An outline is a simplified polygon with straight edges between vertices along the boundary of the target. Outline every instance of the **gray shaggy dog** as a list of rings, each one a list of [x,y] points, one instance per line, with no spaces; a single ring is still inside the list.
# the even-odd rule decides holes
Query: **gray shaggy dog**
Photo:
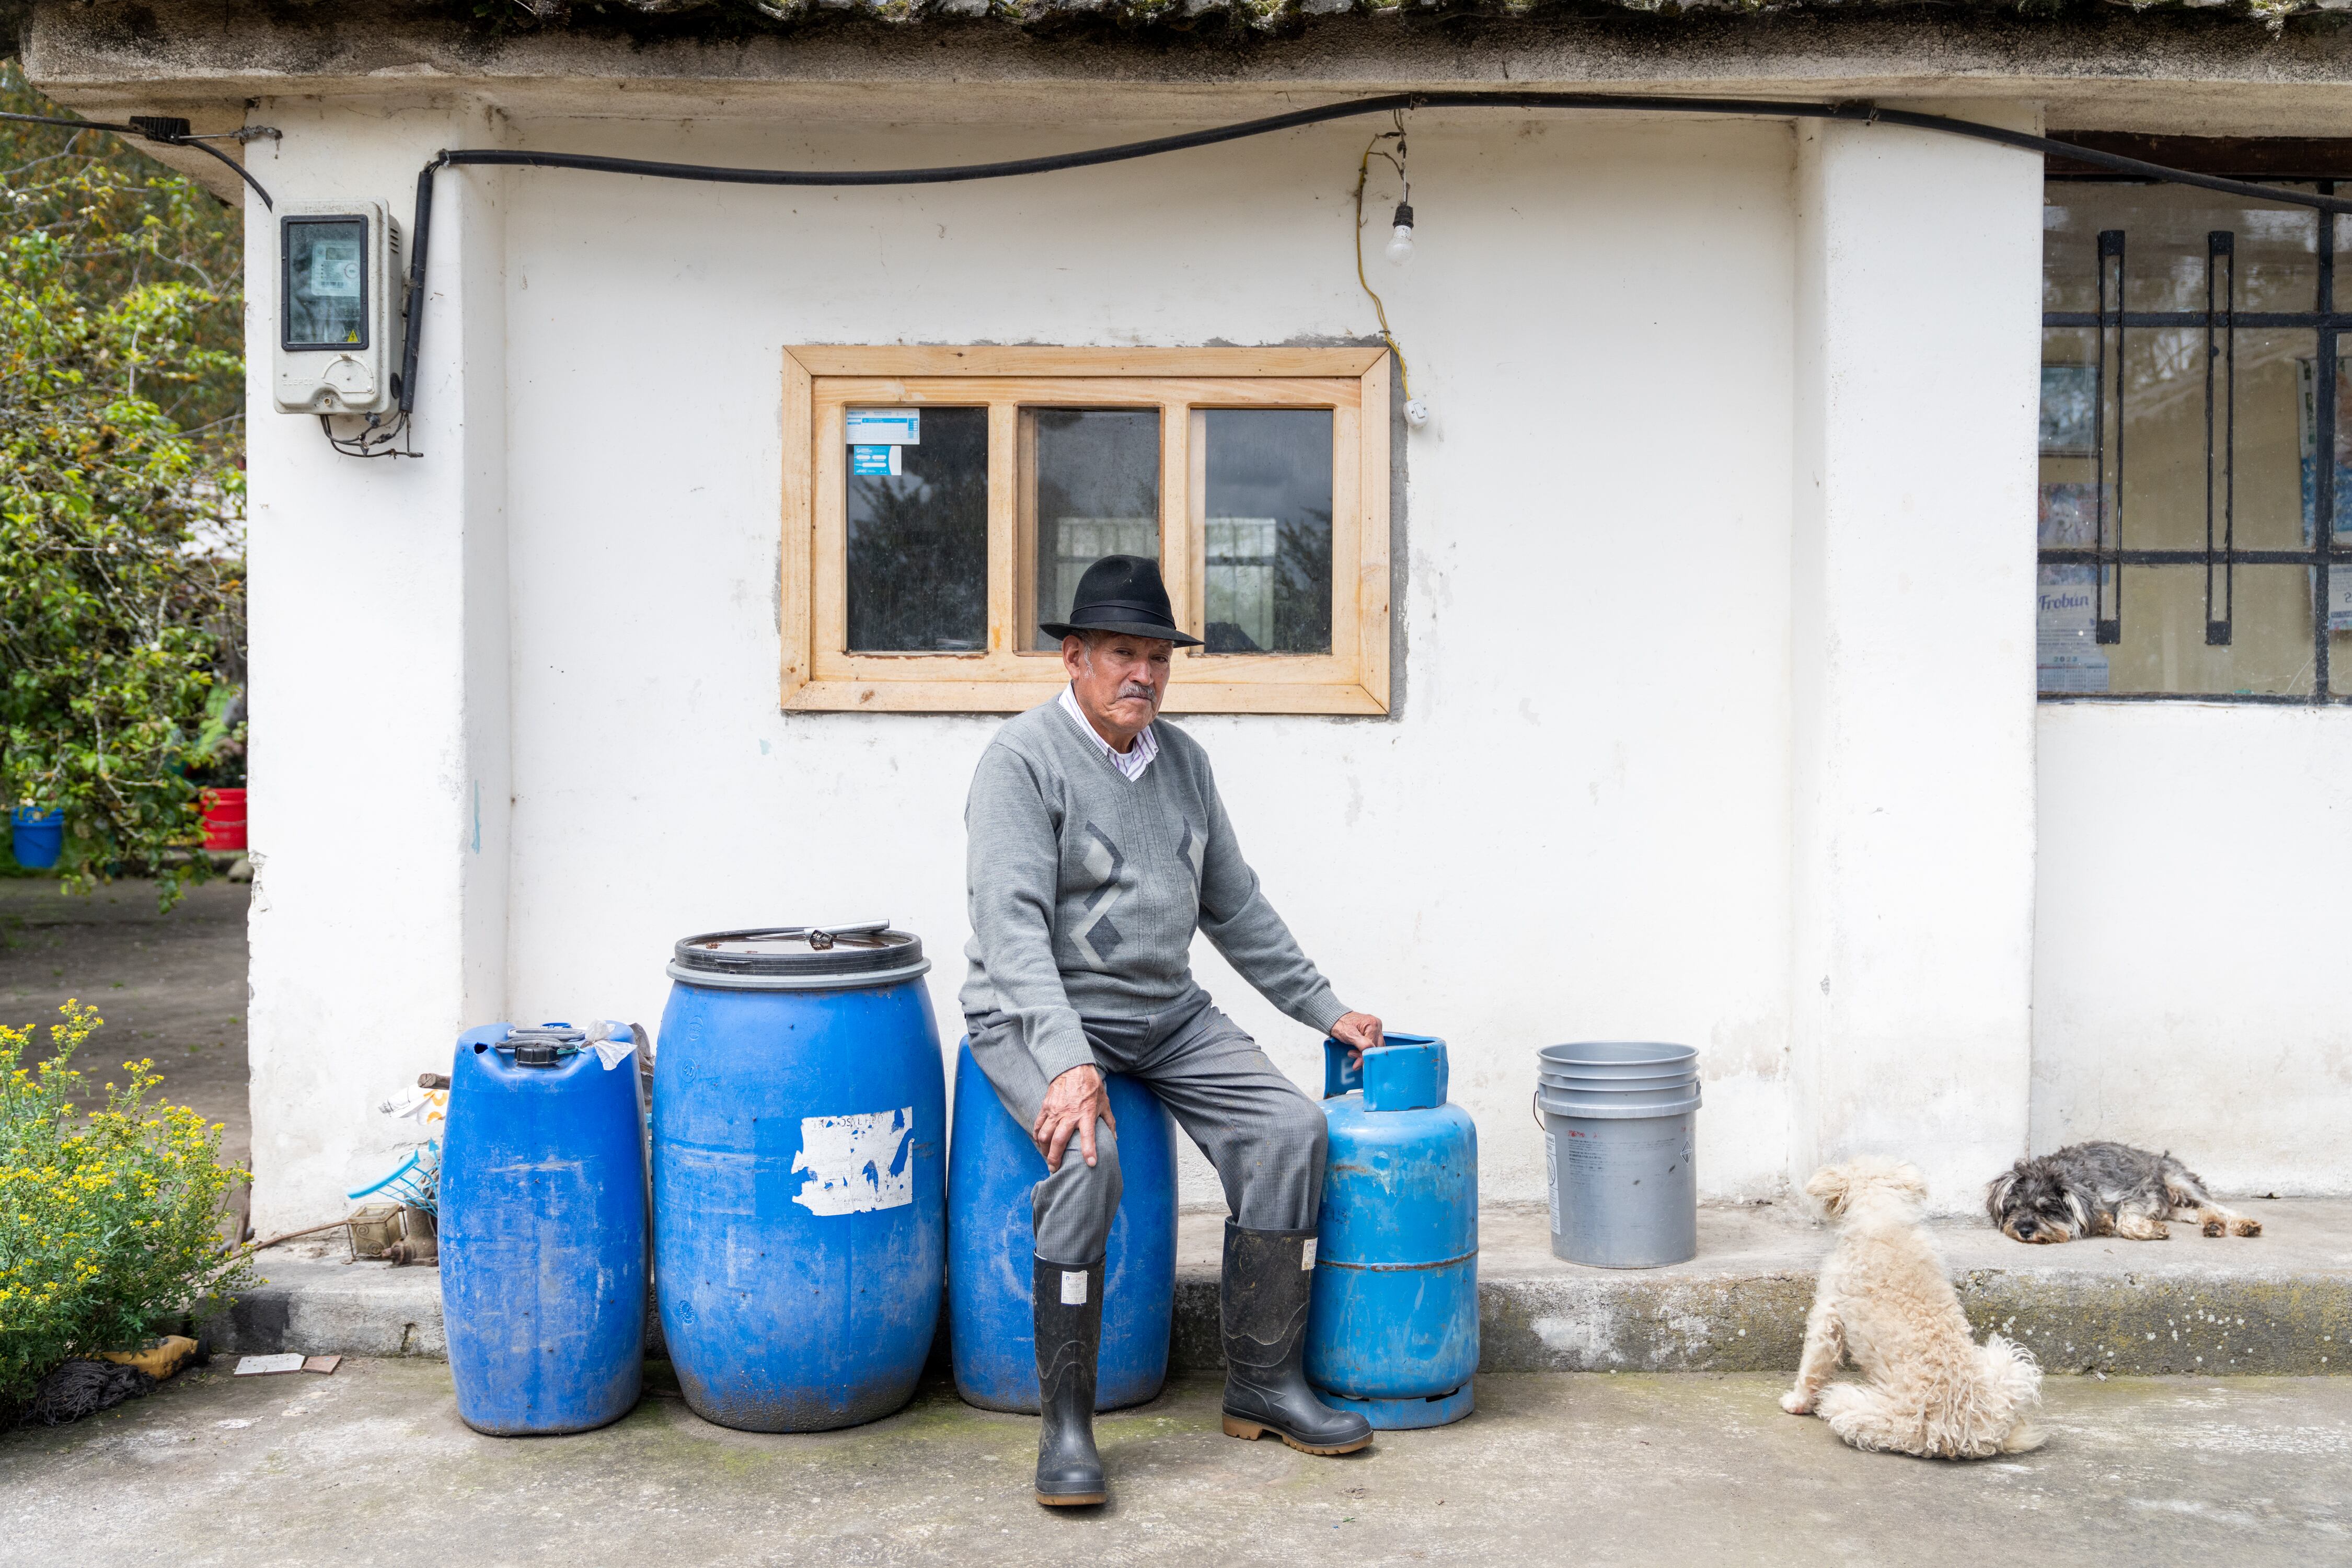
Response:
[[[2160,1154],[2117,1142],[2101,1141],[2073,1145],[2046,1155],[2021,1160],[1987,1187],[1986,1206],[1993,1224],[2014,1240],[2033,1244],[2056,1244],[2090,1237],[2111,1236],[2135,1240],[2167,1240],[2167,1219],[2199,1222],[2205,1237],[2259,1237],[2262,1224],[2215,1204],[2200,1178],[2168,1152]]]

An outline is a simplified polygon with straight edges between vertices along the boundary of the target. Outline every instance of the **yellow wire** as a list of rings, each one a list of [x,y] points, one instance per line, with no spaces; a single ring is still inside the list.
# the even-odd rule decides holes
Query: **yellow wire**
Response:
[[[1388,132],[1377,135],[1369,142],[1360,163],[1359,181],[1354,192],[1355,212],[1355,258],[1360,285],[1374,304],[1382,338],[1397,360],[1401,385],[1407,401],[1411,399],[1410,380],[1405,357],[1390,327],[1381,298],[1370,285],[1365,270],[1361,239],[1363,200],[1369,175],[1369,162],[1381,142],[1399,133]]]

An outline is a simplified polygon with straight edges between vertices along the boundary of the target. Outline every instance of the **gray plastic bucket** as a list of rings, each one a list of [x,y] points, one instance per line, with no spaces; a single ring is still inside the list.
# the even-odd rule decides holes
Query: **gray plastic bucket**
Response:
[[[1545,1133],[1554,1256],[1571,1261],[1606,1268],[1647,1268],[1689,1260],[1696,1252],[1696,1116],[1701,1103],[1695,1048],[1651,1042],[1587,1042],[1544,1047],[1535,1108]]]

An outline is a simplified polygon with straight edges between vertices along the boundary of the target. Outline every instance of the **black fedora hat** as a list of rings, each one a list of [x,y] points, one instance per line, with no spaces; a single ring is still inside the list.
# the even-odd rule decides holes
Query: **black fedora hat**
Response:
[[[1118,554],[1105,556],[1089,566],[1077,584],[1068,621],[1042,623],[1041,630],[1056,637],[1097,632],[1114,633],[1169,641],[1178,646],[1200,646],[1202,639],[1189,636],[1174,625],[1170,600],[1157,562],[1143,557]]]

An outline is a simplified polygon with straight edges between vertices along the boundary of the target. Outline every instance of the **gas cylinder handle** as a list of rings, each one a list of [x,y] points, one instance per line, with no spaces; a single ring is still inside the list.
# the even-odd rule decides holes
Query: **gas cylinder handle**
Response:
[[[1364,1070],[1360,1057],[1350,1059],[1355,1048],[1335,1038],[1328,1037],[1323,1041],[1326,1058],[1326,1072],[1323,1099],[1333,1099],[1364,1088]]]

